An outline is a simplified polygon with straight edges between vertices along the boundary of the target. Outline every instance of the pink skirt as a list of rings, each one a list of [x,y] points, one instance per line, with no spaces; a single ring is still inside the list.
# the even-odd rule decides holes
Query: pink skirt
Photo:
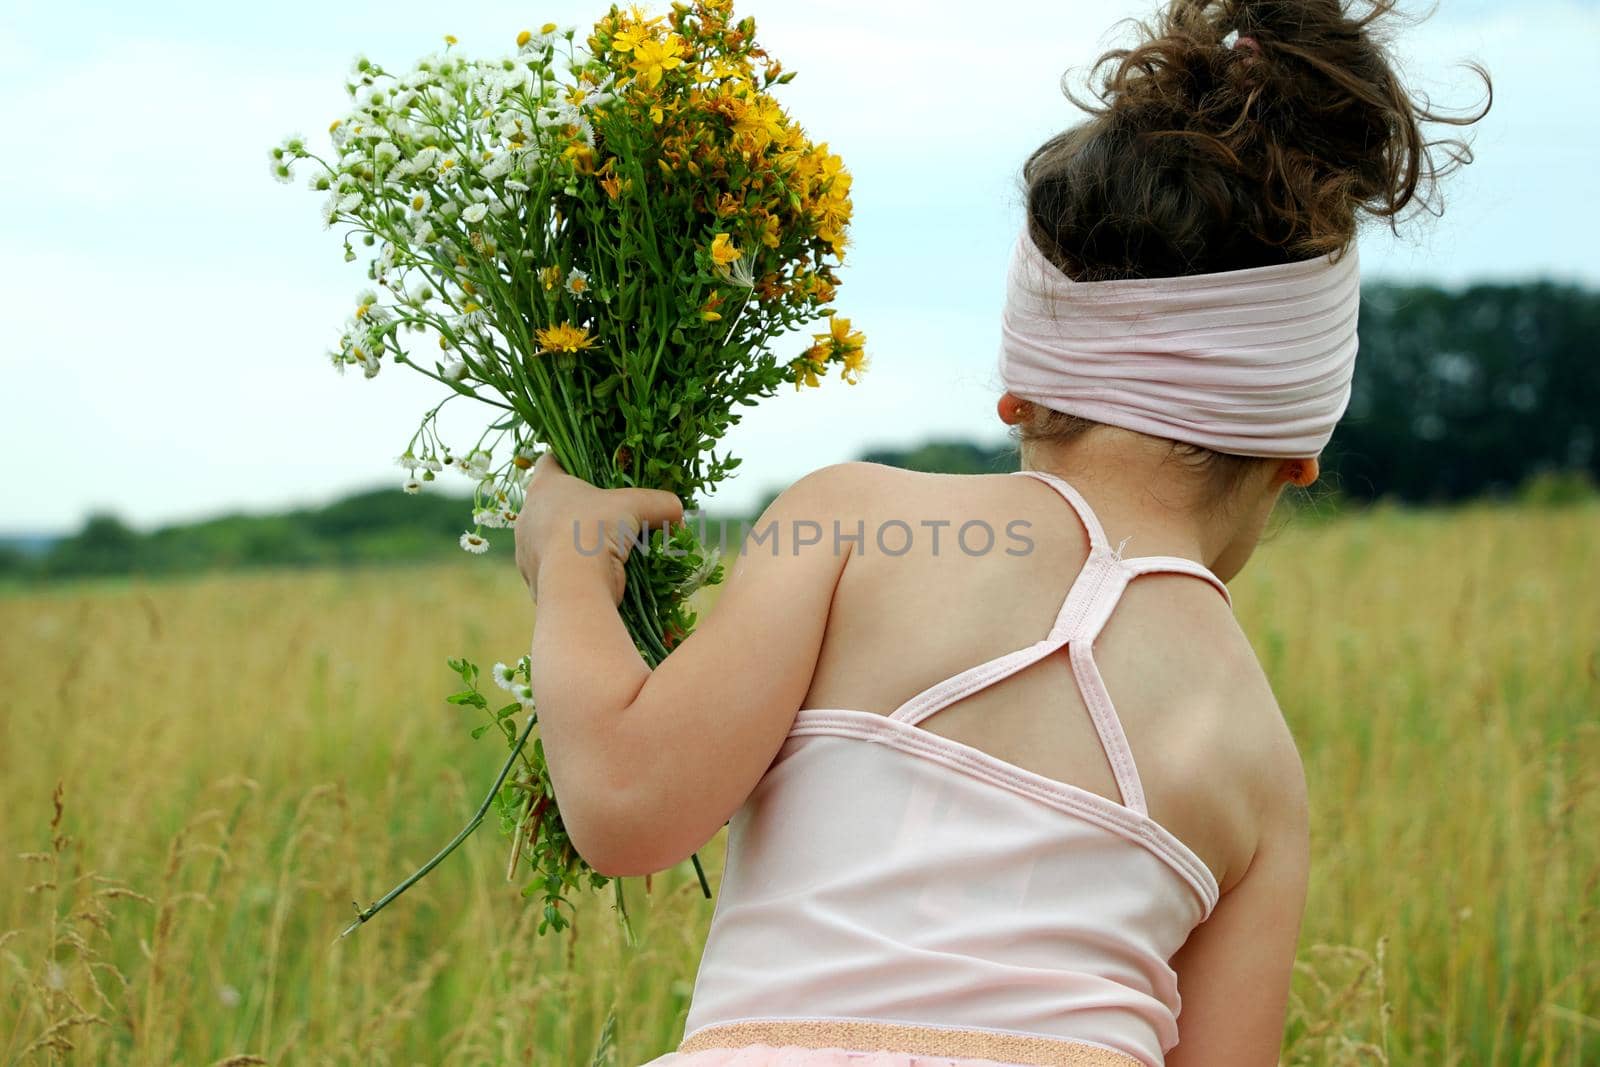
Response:
[[[686,1036],[678,1050],[657,1057],[640,1067],[1039,1067],[1142,1067],[1142,1060],[1103,1045],[1021,1033],[899,1023],[864,1019],[775,1018],[742,1020],[705,1026]]]
[[[738,1048],[709,1049],[688,1053],[670,1052],[647,1063],[642,1067],[1025,1067],[989,1059],[957,1058],[885,1051],[857,1051],[838,1048],[812,1048],[794,1045],[778,1046],[767,1044],[756,1044]]]

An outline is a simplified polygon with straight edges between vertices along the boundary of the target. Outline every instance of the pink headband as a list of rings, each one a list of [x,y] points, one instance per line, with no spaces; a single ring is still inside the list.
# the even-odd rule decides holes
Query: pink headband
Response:
[[[1353,243],[1336,263],[1331,256],[1239,271],[1165,278],[1075,283],[1043,255],[1025,227],[1014,248],[1002,321],[1000,374],[1008,392],[1050,409],[1231,454],[1280,458],[1310,457],[1321,453],[1348,404],[1356,355],[1360,283],[1358,256]]]

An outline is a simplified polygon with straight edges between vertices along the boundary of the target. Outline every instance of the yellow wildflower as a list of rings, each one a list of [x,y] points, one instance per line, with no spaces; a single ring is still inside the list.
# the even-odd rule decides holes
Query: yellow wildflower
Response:
[[[637,29],[622,29],[617,32],[612,41],[612,49],[617,52],[624,53],[633,52],[637,47],[645,42],[653,39],[653,35],[645,26]]]
[[[843,359],[843,366],[842,377],[848,384],[858,384],[860,374],[866,369],[868,361],[864,351],[859,348],[846,353]]]
[[[614,201],[620,198],[621,192],[621,182],[615,174],[611,174],[602,180],[601,184],[610,199]]]
[[[447,45],[448,46],[455,46],[458,42],[458,38],[453,35],[447,34],[443,38]]]
[[[659,25],[663,20],[665,16],[649,16],[645,8],[638,4],[632,4],[630,8],[629,17],[631,21],[645,28],[649,28]]]
[[[659,85],[666,71],[680,67],[683,61],[679,54],[682,38],[670,33],[665,41],[648,40],[639,42],[633,49],[634,59],[630,65],[632,69],[638,72],[638,80],[650,88]]]
[[[550,351],[575,353],[594,346],[596,340],[589,334],[587,329],[567,323],[563,323],[556,326],[539,330],[536,335],[538,342],[544,350]]]
[[[595,152],[586,144],[578,143],[569,146],[563,153],[564,157],[572,160],[577,173],[583,175],[593,175],[595,171]]]
[[[776,273],[769,273],[761,278],[755,286],[755,290],[762,299],[769,302],[781,299],[785,294],[785,288],[780,284]]]
[[[562,272],[558,266],[552,266],[541,269],[540,274],[541,282],[546,290],[553,290],[562,284]]]
[[[743,254],[741,250],[732,245],[730,233],[717,233],[710,250],[714,264],[724,266],[731,264]]]
[[[819,387],[818,366],[808,359],[802,357],[795,360],[791,367],[795,375],[796,390],[799,391],[803,386]]]
[[[555,33],[558,28],[557,24],[553,22],[549,22],[541,26],[541,33],[547,35]]]
[[[763,220],[763,224],[761,236],[762,243],[768,247],[776,249],[781,244],[779,219],[775,216],[768,214]]]
[[[865,339],[863,332],[851,332],[851,319],[841,318],[835,313],[830,318],[830,332],[813,335],[818,341],[831,342],[836,354],[846,355],[852,351],[861,349]]]
[[[721,320],[722,316],[716,309],[722,304],[722,294],[718,292],[713,294],[703,307],[701,316],[704,321],[712,322]]]
[[[516,43],[518,47],[525,47],[531,39],[532,35],[531,31],[527,30],[523,30],[516,36]]]

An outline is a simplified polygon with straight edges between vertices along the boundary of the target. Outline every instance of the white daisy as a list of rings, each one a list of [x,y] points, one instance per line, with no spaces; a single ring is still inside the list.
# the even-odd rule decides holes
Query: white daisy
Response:
[[[481,175],[487,180],[498,180],[511,172],[515,165],[516,161],[511,153],[507,152],[497,153],[481,167]]]
[[[511,691],[516,683],[516,669],[502,662],[496,662],[493,667],[491,673],[493,679],[498,686],[504,690]]]
[[[531,710],[534,706],[534,696],[530,685],[526,683],[519,683],[512,688],[513,695],[524,708]]]
[[[418,458],[409,451],[396,459],[396,464],[409,472],[413,473],[424,465],[422,460]]]
[[[566,286],[569,292],[575,295],[583,295],[589,291],[589,274],[574,267],[566,279]]]
[[[485,509],[481,509],[473,513],[473,520],[476,525],[491,528],[504,528],[502,514],[498,511]]]
[[[416,495],[420,493],[422,489],[422,482],[415,478],[412,478],[405,481],[402,487],[407,494]]]
[[[488,551],[489,542],[481,536],[471,531],[467,531],[460,537],[460,544],[463,549],[474,554],[482,554]]]
[[[465,363],[459,360],[452,360],[443,367],[441,374],[447,381],[460,382],[466,378],[467,370]]]
[[[582,116],[577,108],[564,100],[558,100],[553,105],[539,109],[536,118],[537,124],[541,127],[560,127],[574,124],[579,121]]]
[[[462,211],[461,216],[468,222],[474,224],[481,222],[487,213],[488,209],[486,205],[480,203],[471,205]]]

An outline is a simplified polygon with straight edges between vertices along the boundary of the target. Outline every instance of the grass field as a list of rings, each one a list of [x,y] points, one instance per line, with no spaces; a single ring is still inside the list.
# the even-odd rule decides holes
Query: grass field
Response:
[[[334,944],[355,899],[368,903],[450,837],[478,802],[504,751],[493,738],[470,740],[471,710],[449,706],[447,656],[511,660],[526,647],[533,612],[507,554],[385,572],[229,575],[188,581],[88,584],[0,597],[0,785],[5,857],[0,880],[0,1044],[6,1063],[207,1064],[588,1064],[596,1060],[631,1067],[677,1043],[710,910],[688,866],[625,886],[640,944],[624,945],[607,894],[580,915],[575,938],[535,938],[533,913],[505,880],[506,850],[492,825],[354,938]],[[1560,1065],[1600,1064],[1600,506],[1558,510],[1377,511],[1324,524],[1296,523],[1265,545],[1234,586],[1237,605],[1299,739],[1313,793],[1315,869],[1284,1061],[1295,1064]],[[722,834],[701,853],[714,886],[721,870]]]

